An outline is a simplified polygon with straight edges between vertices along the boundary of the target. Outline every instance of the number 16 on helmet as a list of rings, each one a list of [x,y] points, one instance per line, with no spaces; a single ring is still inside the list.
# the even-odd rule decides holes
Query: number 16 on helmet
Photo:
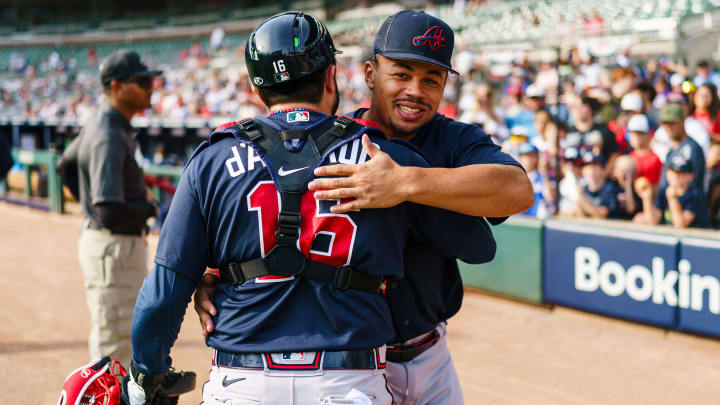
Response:
[[[250,78],[256,87],[267,87],[295,80],[309,75],[329,65],[335,61],[335,55],[341,53],[335,47],[328,31],[324,24],[310,15],[300,12],[294,11],[275,15],[260,25],[250,34],[245,51],[245,58]]]

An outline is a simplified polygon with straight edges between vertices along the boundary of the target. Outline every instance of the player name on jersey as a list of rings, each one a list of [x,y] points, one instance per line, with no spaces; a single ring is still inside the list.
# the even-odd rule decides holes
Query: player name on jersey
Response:
[[[255,149],[243,143],[239,145],[233,145],[230,149],[231,157],[225,161],[226,166],[231,177],[236,177],[248,172],[255,170],[260,166],[265,167],[265,164]],[[366,162],[370,158],[362,146],[360,137],[354,140],[329,153],[327,160],[330,164],[356,164]],[[288,173],[300,168],[287,168],[283,167],[284,171]],[[381,146],[374,144],[379,148]]]

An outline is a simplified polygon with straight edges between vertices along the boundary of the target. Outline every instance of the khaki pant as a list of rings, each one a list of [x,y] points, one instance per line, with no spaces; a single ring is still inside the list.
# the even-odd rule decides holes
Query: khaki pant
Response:
[[[89,337],[89,353],[91,359],[98,359],[107,356],[119,361],[127,368],[130,364],[131,356],[131,325],[134,308],[138,293],[147,272],[147,243],[143,236],[113,235],[109,231],[99,230],[83,229],[80,237],[78,251],[79,261],[83,270],[87,304],[91,317],[91,327]]]

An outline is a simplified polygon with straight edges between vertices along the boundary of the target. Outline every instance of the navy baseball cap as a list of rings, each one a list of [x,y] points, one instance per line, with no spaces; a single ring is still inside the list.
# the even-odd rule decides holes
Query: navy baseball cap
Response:
[[[160,70],[149,70],[147,66],[142,62],[138,53],[133,51],[123,49],[114,52],[107,57],[102,63],[100,67],[100,77],[103,84],[110,83],[112,79],[120,80],[128,78],[132,76],[155,76],[164,73]]]
[[[692,160],[683,156],[679,154],[676,154],[671,157],[666,163],[668,169],[673,170],[679,172],[694,172],[693,164]]]
[[[454,34],[452,30],[444,21],[423,12],[407,10],[397,13],[387,18],[381,26],[375,38],[373,50],[374,55],[381,55],[391,59],[396,59],[418,61],[428,63],[446,69],[455,74],[459,74],[451,67],[451,60],[454,44]]]

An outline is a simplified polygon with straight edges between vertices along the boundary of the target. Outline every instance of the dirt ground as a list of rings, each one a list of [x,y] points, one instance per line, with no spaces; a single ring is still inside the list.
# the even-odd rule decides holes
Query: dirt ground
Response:
[[[560,308],[549,309],[468,291],[461,312],[449,322],[449,342],[467,404],[717,404],[720,400],[720,341],[695,337]],[[76,251],[80,220],[78,215],[58,216],[0,202],[0,289],[0,404],[55,404],[66,374],[88,361],[87,338],[89,323]],[[180,404],[198,404],[201,398],[200,386],[207,376],[211,352],[203,343],[195,312],[190,309],[172,355],[177,368],[196,370],[199,378],[198,390],[181,398]]]

